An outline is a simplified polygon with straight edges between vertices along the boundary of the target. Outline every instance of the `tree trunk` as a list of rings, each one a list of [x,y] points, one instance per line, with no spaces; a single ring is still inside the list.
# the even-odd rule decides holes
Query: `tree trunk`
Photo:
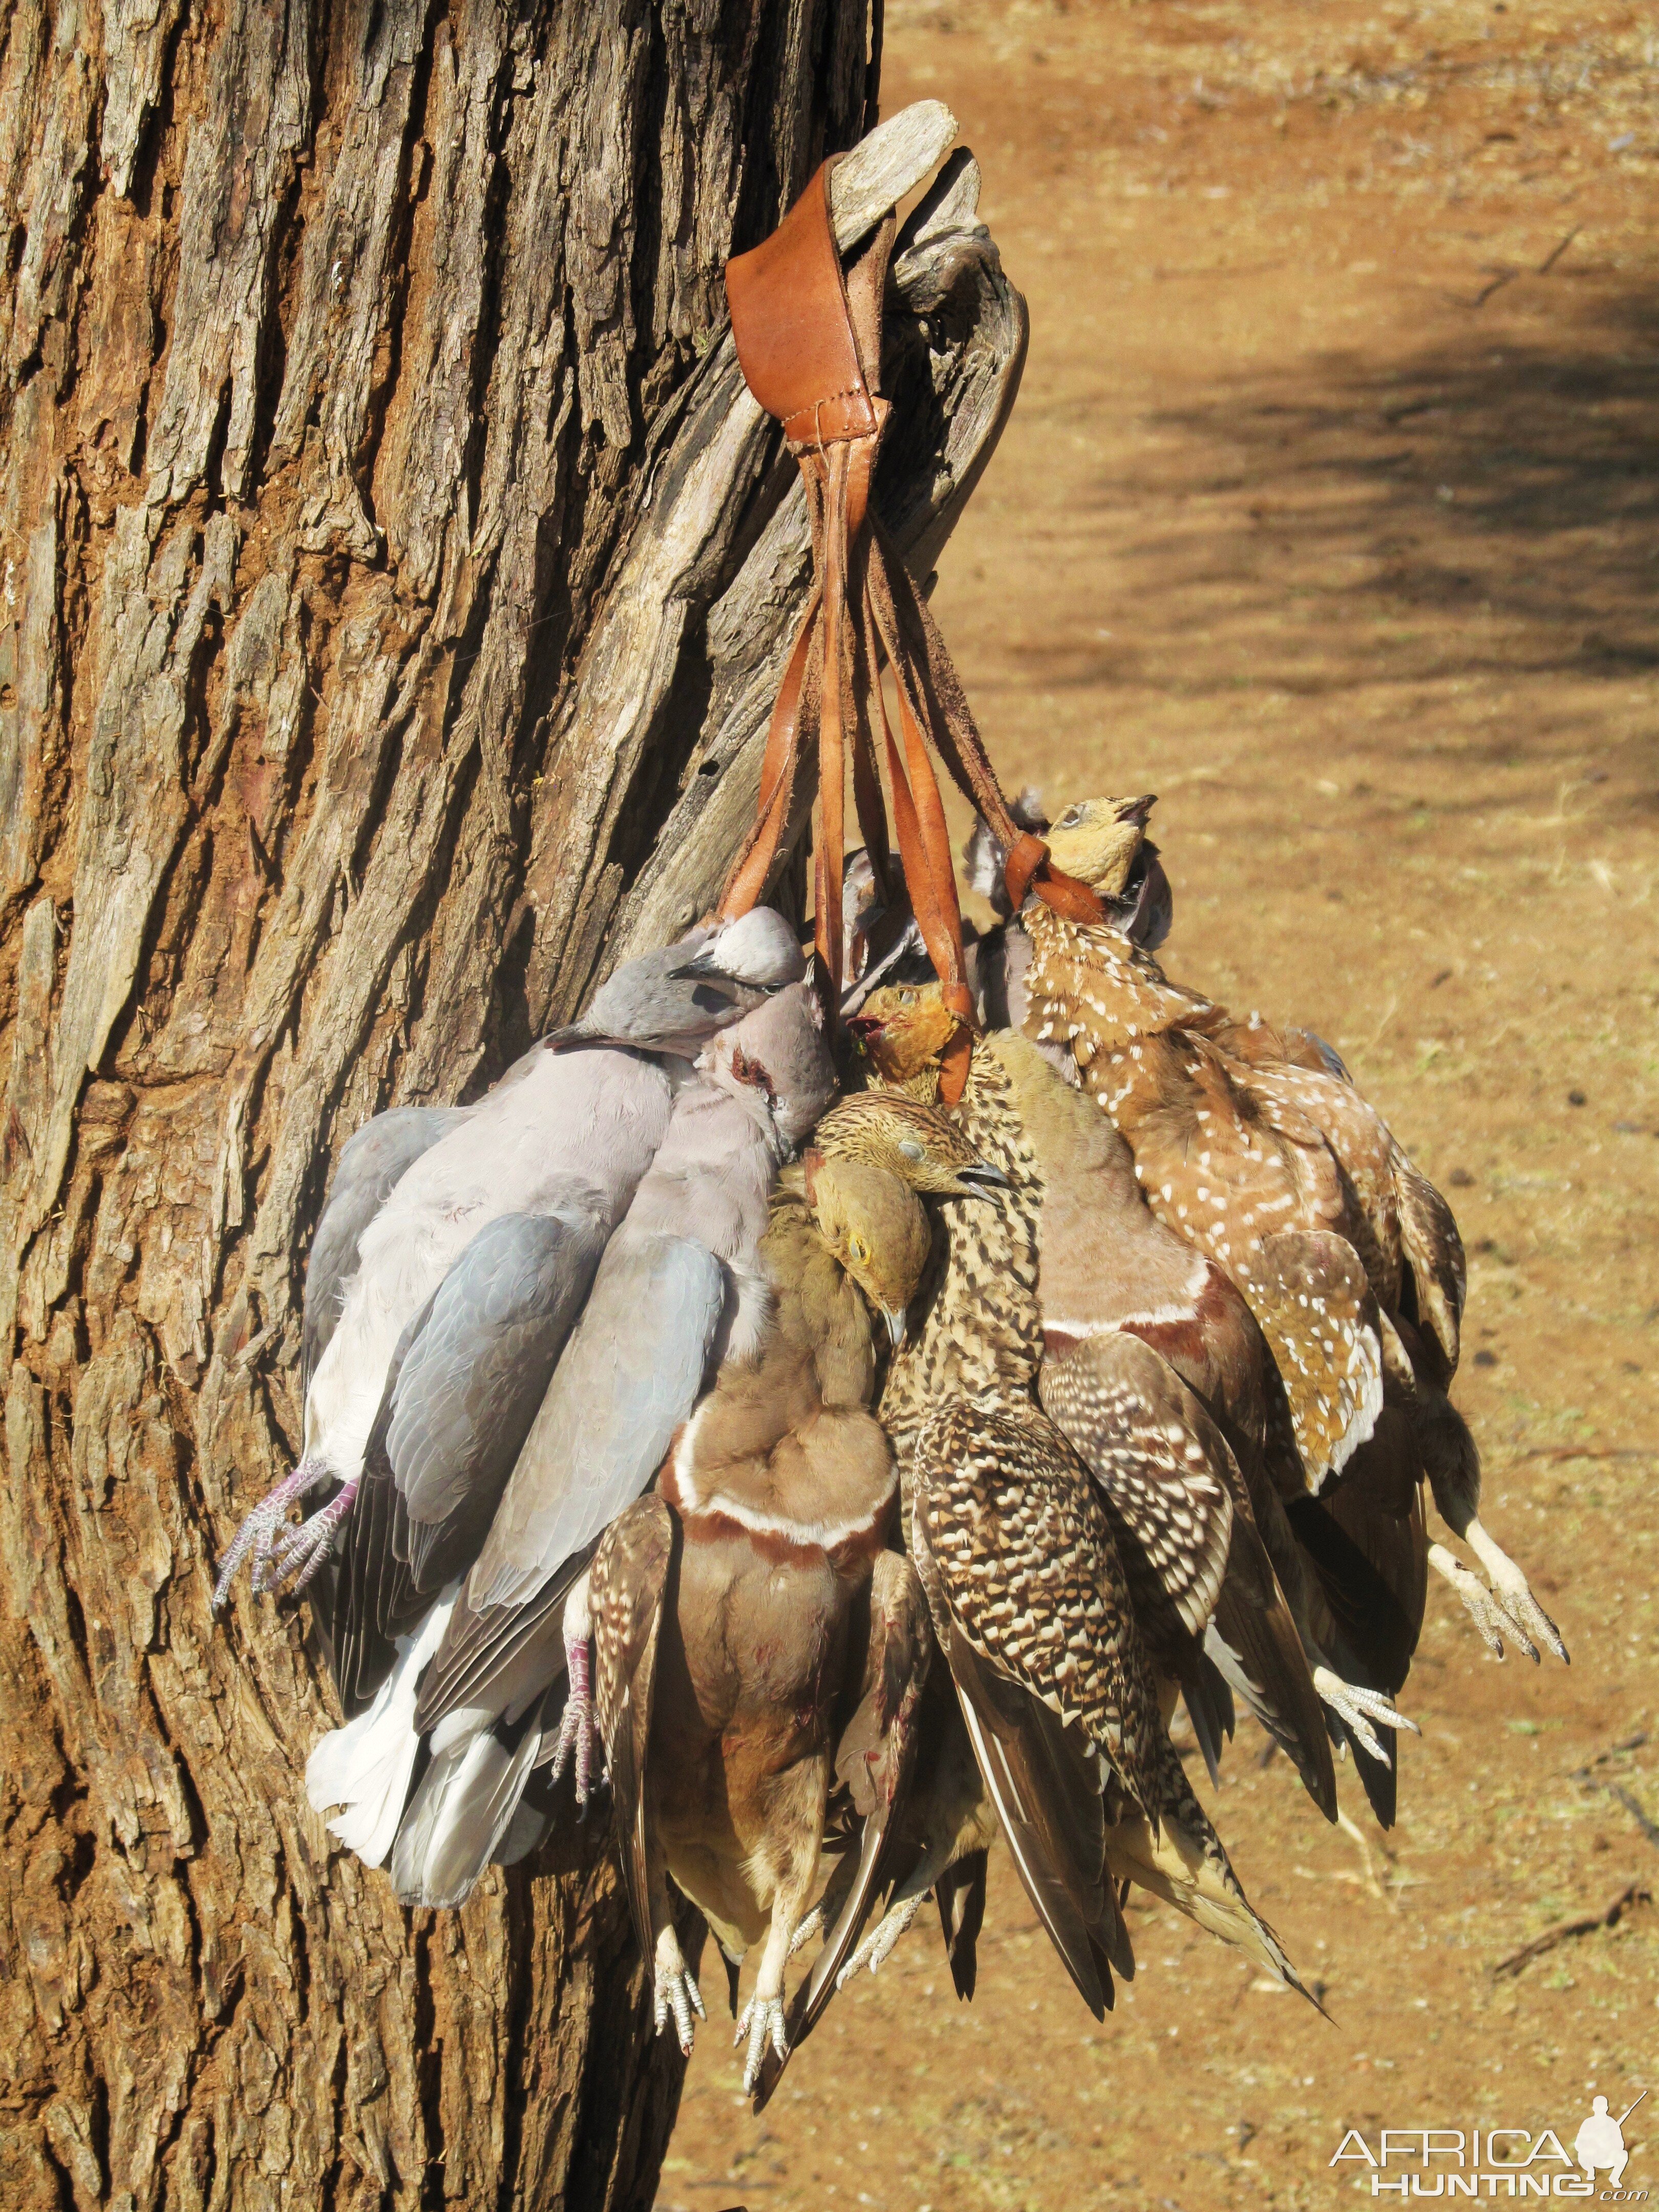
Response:
[[[854,141],[873,119],[878,0],[14,0],[0,27],[0,1316],[8,1492],[0,1502],[0,2188],[9,2208],[648,2205],[684,2070],[671,2039],[658,2041],[602,1819],[569,1827],[453,1914],[413,1912],[327,1836],[301,1786],[306,1753],[334,1717],[298,1612],[239,1596],[223,1622],[210,1613],[213,1560],[241,1513],[294,1462],[303,1254],[338,1145],[384,1105],[474,1095],[628,947],[681,927],[707,905],[755,798],[763,719],[808,568],[803,508],[777,438],[744,392],[724,319],[722,261],[768,231],[824,151]],[[930,566],[1012,400],[1024,322],[972,214],[977,180],[962,155],[909,228],[889,382],[901,402],[877,495],[904,549]]]

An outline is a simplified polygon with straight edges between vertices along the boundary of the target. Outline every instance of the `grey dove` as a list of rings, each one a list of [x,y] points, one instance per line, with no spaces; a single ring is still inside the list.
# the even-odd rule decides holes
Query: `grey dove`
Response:
[[[365,1451],[401,1337],[483,1228],[503,1215],[562,1224],[568,1279],[582,1290],[667,1130],[674,1087],[668,1067],[635,1051],[562,1051],[570,1030],[546,1038],[471,1109],[398,1110],[374,1120],[347,1146],[314,1244],[305,1305],[305,1447],[300,1464],[244,1522],[226,1555],[214,1598],[222,1603],[241,1559],[253,1552],[255,1589],[311,1579],[329,1553],[356,1497]],[[623,965],[596,1000],[628,1041],[670,1054],[694,1055],[719,1030],[804,975],[804,959],[787,923],[761,908],[738,921]],[[320,1512],[277,1540],[289,1505],[325,1483],[337,1486]],[[539,1251],[547,1233],[526,1231]],[[695,982],[676,974],[695,965]]]
[[[318,1744],[307,1773],[308,1791],[319,1809],[336,1805],[333,1831],[373,1863],[390,1855],[393,1881],[408,1901],[459,1903],[493,1856],[515,1856],[536,1839],[544,1817],[524,1802],[536,1771],[574,1753],[580,1788],[586,1788],[593,1736],[584,1615],[565,1602],[605,1527],[647,1486],[720,1362],[748,1356],[761,1339],[769,1297],[757,1257],[775,1172],[832,1096],[834,1079],[817,999],[805,983],[776,992],[713,1041],[697,1065],[678,1077],[666,1131],[598,1267],[585,1305],[529,1422],[471,1555],[441,1588],[428,1573],[420,1594],[428,1609],[389,1620],[400,1654],[366,1711]],[[399,1515],[410,1511],[398,1468],[373,1467],[341,1567],[342,1603],[397,1585]],[[555,1055],[564,1065],[610,1061],[614,1054],[580,1049]],[[430,1759],[411,1799],[407,1796],[422,1740]]]

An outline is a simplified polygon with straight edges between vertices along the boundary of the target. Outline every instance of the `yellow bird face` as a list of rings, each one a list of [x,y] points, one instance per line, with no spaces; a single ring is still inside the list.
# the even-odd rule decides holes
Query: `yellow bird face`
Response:
[[[887,985],[871,994],[858,1013],[848,1018],[847,1024],[884,1081],[901,1083],[939,1062],[959,1024],[958,1018],[945,1006],[939,984]]]
[[[1107,900],[1122,900],[1146,841],[1146,824],[1157,799],[1153,794],[1127,798],[1106,797],[1086,799],[1067,807],[1045,835],[1054,866],[1091,885]]]
[[[887,1170],[855,1159],[827,1159],[815,1154],[809,1158],[808,1203],[826,1246],[885,1324],[895,1348],[904,1341],[907,1310],[920,1285],[929,1248],[931,1227],[920,1200],[906,1183]]]

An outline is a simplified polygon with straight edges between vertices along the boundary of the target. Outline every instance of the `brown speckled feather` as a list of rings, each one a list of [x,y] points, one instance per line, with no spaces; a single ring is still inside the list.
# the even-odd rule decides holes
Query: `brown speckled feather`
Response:
[[[1212,1462],[1212,1452],[1227,1449],[1217,1436],[1207,1450],[1198,1424],[1211,1427],[1188,1392],[1158,1354],[1135,1337],[1115,1335],[1089,1338],[1064,1357],[1045,1360],[1038,1382],[1042,1406],[1083,1459],[1127,1524],[1186,1629],[1200,1637],[1214,1612],[1226,1567],[1232,1523],[1232,1500]]]
[[[1342,1463],[1370,1427],[1381,1401],[1382,1349],[1374,1322],[1363,1314],[1364,1264],[1358,1299],[1334,1241],[1290,1250],[1278,1241],[1292,1230],[1340,1239],[1350,1249],[1375,1242],[1351,1180],[1296,1088],[1320,1080],[1305,1070],[1262,1071],[1229,1059],[1206,1030],[1228,1028],[1228,1017],[1165,981],[1149,957],[1113,941],[1110,931],[1080,930],[1033,904],[1024,917],[1032,939],[1030,1035],[1069,1042],[1088,1088],[1132,1145],[1137,1175],[1154,1213],[1229,1273],[1261,1321],[1287,1389],[1297,1447],[1312,1482]],[[1312,1315],[1333,1324],[1320,1333],[1301,1324]],[[1104,987],[1086,987],[1096,966]]]
[[[954,1401],[938,1408],[918,1437],[913,1470],[915,1515],[956,1620],[983,1656],[1036,1693],[1064,1722],[1079,1722],[1150,1816],[1158,1817],[1157,1745],[1163,1734],[1152,1674],[1131,1612],[1127,1587],[1104,1511],[1085,1471],[1048,1419],[1030,1405],[993,1408]]]
[[[647,1747],[650,1736],[658,1647],[665,1605],[668,1601],[675,1540],[673,1519],[661,1498],[647,1495],[622,1514],[603,1537],[590,1571],[589,1601],[596,1658],[596,1704],[611,1784],[614,1816],[631,1912],[643,1956],[650,1960],[654,1950],[650,1905]]]

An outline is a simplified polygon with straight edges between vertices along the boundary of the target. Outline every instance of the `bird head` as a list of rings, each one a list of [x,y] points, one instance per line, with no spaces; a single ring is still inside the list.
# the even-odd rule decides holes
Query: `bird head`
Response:
[[[764,1111],[787,1150],[793,1151],[807,1135],[836,1094],[835,1064],[826,1039],[823,1009],[813,985],[804,980],[769,994],[740,1020],[715,1036],[699,1063],[720,1086],[751,1097]]]
[[[809,1207],[826,1246],[885,1323],[895,1350],[905,1341],[907,1310],[918,1289],[929,1249],[930,1226],[921,1203],[904,1181],[879,1167],[859,1159],[830,1159],[814,1151],[807,1158],[806,1191]]]
[[[769,908],[758,907],[715,929],[690,957],[671,971],[675,979],[724,983],[763,992],[778,991],[800,981],[806,972],[805,958],[793,927],[779,914]]]
[[[854,1035],[884,1081],[902,1083],[940,1062],[960,1024],[960,1018],[945,1005],[940,986],[936,982],[887,985],[870,994],[859,1012],[848,1018],[844,1026]]]
[[[1088,884],[1109,904],[1115,926],[1135,942],[1152,950],[1168,933],[1172,902],[1168,880],[1146,830],[1156,795],[1085,799],[1066,808],[1044,835],[1054,866]]]
[[[978,1152],[945,1110],[898,1093],[877,1091],[854,1093],[839,1101],[818,1123],[813,1139],[816,1151],[832,1162],[859,1162],[897,1176],[914,1190],[939,1196],[981,1196],[991,1189],[1007,1187],[1007,1177]]]

